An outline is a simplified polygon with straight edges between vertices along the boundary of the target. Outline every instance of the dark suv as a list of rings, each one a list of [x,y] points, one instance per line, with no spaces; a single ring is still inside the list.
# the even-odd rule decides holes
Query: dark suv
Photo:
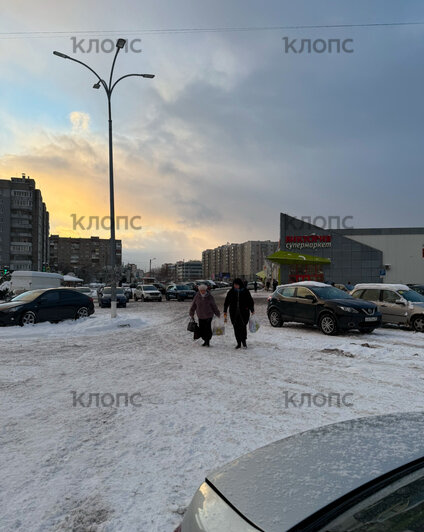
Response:
[[[276,290],[268,299],[268,307],[267,312],[270,323],[273,327],[280,327],[285,322],[296,322],[317,325],[324,334],[331,335],[351,329],[356,329],[364,333],[371,332],[377,327],[381,325],[381,315],[375,304],[354,298],[345,292],[332,286],[316,282],[307,281],[279,286]]]

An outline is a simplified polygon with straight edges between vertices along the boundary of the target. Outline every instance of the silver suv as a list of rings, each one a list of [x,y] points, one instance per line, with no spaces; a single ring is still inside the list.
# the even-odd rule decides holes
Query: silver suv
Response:
[[[413,290],[406,285],[400,284],[368,283],[363,283],[355,286],[351,293],[353,297],[369,301],[375,303],[382,315],[382,322],[391,324],[406,325],[412,327],[415,331],[424,332],[424,296]]]
[[[138,285],[134,292],[134,297],[135,301],[141,300],[142,301],[162,301],[162,295],[160,291],[153,285]]]

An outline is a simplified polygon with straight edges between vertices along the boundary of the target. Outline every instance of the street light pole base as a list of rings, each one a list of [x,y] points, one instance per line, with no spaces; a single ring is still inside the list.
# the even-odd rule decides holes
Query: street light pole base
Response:
[[[111,304],[111,318],[116,318],[117,316],[117,303],[116,301],[112,301]]]

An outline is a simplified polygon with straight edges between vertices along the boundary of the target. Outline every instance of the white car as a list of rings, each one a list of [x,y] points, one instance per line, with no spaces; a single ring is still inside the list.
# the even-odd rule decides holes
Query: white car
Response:
[[[424,332],[424,296],[420,294],[406,285],[402,284],[368,283],[362,283],[356,285],[351,294],[354,298],[361,299],[375,303],[382,315],[382,322],[387,323],[401,325],[406,325],[418,332]]]
[[[134,297],[135,301],[141,300],[142,301],[162,301],[162,295],[160,291],[153,285],[138,285],[134,292]]]

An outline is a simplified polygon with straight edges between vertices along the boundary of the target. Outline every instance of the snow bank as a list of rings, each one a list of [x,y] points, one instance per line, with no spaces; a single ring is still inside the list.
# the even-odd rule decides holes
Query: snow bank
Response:
[[[49,322],[45,322],[33,325],[29,325],[22,327],[13,326],[9,327],[4,327],[0,329],[0,338],[3,339],[32,338],[63,337],[88,336],[97,335],[100,333],[111,333],[122,328],[140,329],[147,325],[146,320],[136,316],[119,316],[112,320],[109,314],[96,315],[96,314],[87,318],[75,320],[68,320],[55,324]]]

